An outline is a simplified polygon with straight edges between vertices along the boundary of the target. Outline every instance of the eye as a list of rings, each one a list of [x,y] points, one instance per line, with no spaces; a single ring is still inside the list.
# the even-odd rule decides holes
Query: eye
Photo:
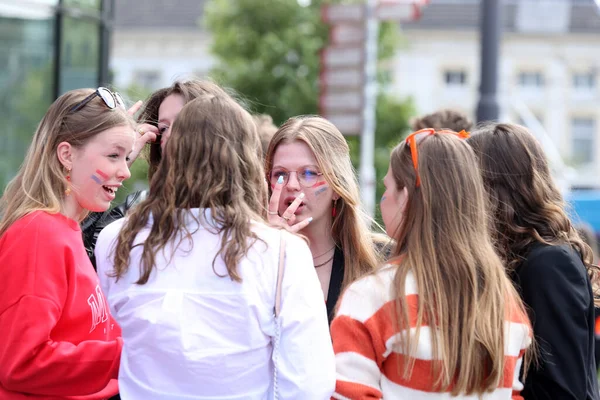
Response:
[[[107,157],[117,159],[119,156],[119,154],[113,153],[115,154],[111,154]]]
[[[159,126],[158,128],[158,132],[161,136],[162,135],[168,130],[168,126]]]
[[[299,173],[305,178],[309,179],[314,178],[318,176],[318,172],[313,170],[307,169],[304,170]]]
[[[285,171],[274,171],[273,170],[272,175],[274,178],[279,178],[281,176],[285,178],[286,178],[287,174],[287,172]]]
[[[131,159],[128,155],[126,158],[126,162],[128,163],[132,160]]]

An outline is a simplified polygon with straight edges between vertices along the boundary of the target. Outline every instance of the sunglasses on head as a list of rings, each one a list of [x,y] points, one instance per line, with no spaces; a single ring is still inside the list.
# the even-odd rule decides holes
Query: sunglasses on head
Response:
[[[125,109],[125,105],[123,100],[119,93],[113,92],[108,89],[104,87],[98,87],[95,91],[80,102],[71,108],[70,112],[75,112],[81,109],[92,100],[97,96],[101,98],[105,104],[109,109],[113,109],[118,106]]]
[[[437,131],[431,128],[426,129],[422,129],[411,134],[405,139],[405,143],[409,146],[411,153],[412,160],[416,175],[416,187],[419,187],[421,182],[420,177],[418,170],[418,155],[417,146],[418,140],[431,135],[436,134],[451,134],[457,136],[462,139],[470,138],[470,133],[463,130],[457,133],[453,131],[447,130]]]

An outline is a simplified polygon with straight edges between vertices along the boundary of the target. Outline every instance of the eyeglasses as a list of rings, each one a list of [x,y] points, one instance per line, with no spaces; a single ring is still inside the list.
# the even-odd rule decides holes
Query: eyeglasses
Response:
[[[118,106],[125,109],[125,105],[121,95],[115,92],[112,92],[108,89],[104,87],[98,87],[95,92],[88,96],[79,103],[71,108],[70,112],[74,112],[78,111],[97,96],[101,98],[109,109],[113,109]]]
[[[417,143],[417,139],[421,138],[435,134],[450,134],[455,135],[462,139],[470,138],[470,133],[463,130],[457,133],[449,130],[437,131],[435,129],[427,128],[415,132],[411,134],[405,139],[405,143],[409,146],[416,175],[416,187],[419,187],[421,182],[420,177],[418,170],[418,158]]]
[[[270,183],[273,187],[275,185],[280,177],[283,177],[283,184],[285,185],[288,183],[290,175],[295,172],[300,185],[306,188],[311,187],[318,183],[319,177],[323,175],[322,173],[309,168],[304,168],[297,171],[290,171],[283,169],[277,169],[272,171],[269,177]]]

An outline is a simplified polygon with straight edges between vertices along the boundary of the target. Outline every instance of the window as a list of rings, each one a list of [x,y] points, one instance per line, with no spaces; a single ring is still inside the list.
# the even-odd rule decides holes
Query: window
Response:
[[[594,140],[596,128],[594,119],[590,118],[573,118],[571,122],[572,156],[574,163],[579,164],[588,164],[594,161]]]
[[[595,83],[596,78],[594,72],[579,72],[573,74],[573,78],[572,82],[573,86],[576,90],[590,90],[594,89],[596,82]]]
[[[62,21],[62,27],[63,31],[61,47],[62,51],[59,88],[61,93],[78,88],[93,88],[98,86],[98,80],[100,64],[100,31],[97,22],[65,16]]]
[[[518,82],[519,86],[526,88],[543,87],[545,82],[544,81],[544,75],[540,72],[521,72],[518,76]]]
[[[444,75],[445,79],[446,86],[462,86],[466,85],[467,75],[465,71],[461,70],[447,70]]]
[[[154,90],[160,86],[160,71],[156,70],[139,70],[134,73],[134,80],[136,84],[146,89]]]

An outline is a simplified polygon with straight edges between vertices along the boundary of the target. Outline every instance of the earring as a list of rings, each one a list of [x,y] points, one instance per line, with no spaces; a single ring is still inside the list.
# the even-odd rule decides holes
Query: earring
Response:
[[[336,210],[337,199],[333,201],[332,216],[334,218],[335,218],[337,213]]]
[[[70,170],[71,169],[67,168],[67,172],[66,176],[67,186],[65,190],[65,194],[66,196],[70,196],[71,192],[71,183]]]

